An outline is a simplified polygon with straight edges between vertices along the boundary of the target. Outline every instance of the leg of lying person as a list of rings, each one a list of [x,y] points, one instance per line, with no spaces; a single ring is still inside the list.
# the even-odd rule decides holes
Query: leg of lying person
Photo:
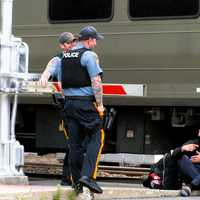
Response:
[[[181,172],[189,181],[191,181],[200,175],[200,168],[197,168],[195,164],[193,164],[188,156],[184,155],[183,157],[182,155],[182,158],[178,160],[178,165]]]
[[[180,192],[180,195],[183,196],[190,196],[191,192],[192,189],[196,189],[199,188],[200,184],[200,165],[198,164],[193,164],[191,160],[188,156],[184,155],[181,159],[178,160],[178,165],[181,172],[186,178],[189,184],[188,184],[185,186],[183,186]]]

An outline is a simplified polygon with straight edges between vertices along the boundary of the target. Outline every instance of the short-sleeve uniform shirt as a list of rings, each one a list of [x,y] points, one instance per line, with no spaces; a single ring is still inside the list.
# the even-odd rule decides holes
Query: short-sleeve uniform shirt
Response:
[[[88,50],[89,51],[85,51],[81,57],[81,65],[86,68],[90,77],[91,78],[96,76],[102,73],[102,70],[99,64],[99,60],[97,55],[95,52]],[[64,89],[64,95],[67,96],[91,96],[93,95],[93,91],[91,86],[88,87],[72,88],[70,88]],[[56,77],[60,82],[61,78],[61,58],[57,57],[54,57],[52,60],[52,65],[49,69],[49,74],[50,72],[51,76]],[[74,50],[82,48],[85,48],[83,44],[81,43],[77,43],[77,45],[72,49]]]

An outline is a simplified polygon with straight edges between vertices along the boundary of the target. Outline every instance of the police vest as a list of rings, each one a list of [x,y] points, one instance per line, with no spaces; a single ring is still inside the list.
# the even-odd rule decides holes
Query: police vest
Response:
[[[63,56],[61,64],[61,79],[62,87],[63,89],[68,88],[75,88],[91,86],[91,80],[88,73],[87,69],[83,66],[81,64],[81,58],[82,54],[86,51],[88,51],[88,49],[84,48],[80,48],[82,49],[71,50],[68,52],[63,54]]]

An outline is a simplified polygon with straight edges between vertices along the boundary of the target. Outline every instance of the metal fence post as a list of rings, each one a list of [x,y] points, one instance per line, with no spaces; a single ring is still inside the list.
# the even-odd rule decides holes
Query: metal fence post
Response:
[[[14,38],[12,34],[12,18],[13,0],[1,0],[2,25],[1,29],[0,44],[0,178],[3,177],[3,180],[7,180],[9,185],[9,181],[8,177],[11,177],[13,182],[14,177],[18,177],[16,180],[19,180],[19,175],[20,176],[24,176],[23,171],[20,167],[24,161],[24,147],[16,141],[15,134],[15,123],[17,107],[17,98],[18,94],[17,87],[18,78],[10,76],[13,73],[19,72],[19,58],[20,53],[19,53],[22,42],[20,38]],[[13,105],[13,109],[12,118],[10,119],[11,114],[10,109],[11,100],[11,96],[9,93],[12,88],[10,87],[14,83],[15,85],[15,89]],[[24,181],[20,181],[22,184],[27,183],[27,178],[25,178]],[[28,73],[28,68],[27,68],[24,73]],[[25,66],[27,67],[27,62]],[[7,177],[7,179],[4,178]]]

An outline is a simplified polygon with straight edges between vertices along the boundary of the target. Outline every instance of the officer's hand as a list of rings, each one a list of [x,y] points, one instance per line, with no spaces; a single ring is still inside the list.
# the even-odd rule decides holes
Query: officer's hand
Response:
[[[97,110],[100,112],[104,112],[105,110],[104,106],[103,105],[99,105],[98,107],[97,105]]]
[[[181,147],[181,151],[184,152],[191,152],[195,150],[199,147],[197,144],[185,144],[187,145],[184,145]]]
[[[49,76],[45,74],[42,74],[40,80],[39,78],[38,84],[43,87],[45,87],[46,86],[48,82]]]
[[[104,114],[105,109],[103,105],[96,105],[96,104],[95,102],[95,106],[99,114],[100,118],[102,118],[103,120]]]

